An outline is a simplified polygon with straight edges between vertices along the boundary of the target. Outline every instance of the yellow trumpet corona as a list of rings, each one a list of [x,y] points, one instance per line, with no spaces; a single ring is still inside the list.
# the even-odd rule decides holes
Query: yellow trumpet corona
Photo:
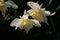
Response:
[[[44,19],[44,15],[42,11],[40,10],[41,11],[38,10],[36,11],[34,11],[30,14],[32,17],[40,22],[42,22]]]
[[[23,29],[31,29],[33,25],[32,26],[32,22],[28,19],[22,19],[20,23],[20,28]]]

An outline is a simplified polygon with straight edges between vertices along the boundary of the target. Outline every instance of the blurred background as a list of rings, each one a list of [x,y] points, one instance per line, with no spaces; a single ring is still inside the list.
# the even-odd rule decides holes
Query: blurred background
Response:
[[[12,13],[14,12],[10,12],[11,14],[9,15],[12,15],[16,18],[13,18],[7,21],[4,21],[0,12],[0,40],[4,40],[2,39],[9,40],[60,40],[60,9],[55,12],[57,13],[53,16],[49,17],[47,17],[48,19],[48,23],[51,25],[47,26],[45,23],[41,23],[42,25],[42,27],[40,28],[35,27],[30,30],[28,34],[27,35],[25,30],[21,30],[18,28],[15,32],[15,28],[10,26],[10,22],[11,23],[13,19],[20,17],[19,16],[20,14],[22,17],[24,9],[29,10],[30,8],[27,4],[28,1],[38,2],[39,4],[43,3],[43,7],[45,7],[47,11],[48,9],[50,12],[54,12],[56,9],[60,4],[60,0],[52,0],[52,3],[49,5],[48,6],[49,0],[11,0],[13,1],[17,4],[19,8],[15,11],[17,11],[17,14],[18,16],[16,16]],[[28,17],[31,18],[33,17]],[[6,1],[8,0],[4,0]],[[1,21],[2,21],[2,22],[1,23]]]

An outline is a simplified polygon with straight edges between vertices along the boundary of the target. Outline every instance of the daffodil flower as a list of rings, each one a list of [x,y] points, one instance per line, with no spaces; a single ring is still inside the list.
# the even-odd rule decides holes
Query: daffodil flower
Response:
[[[31,7],[33,9],[28,10],[27,13],[35,19],[39,21],[40,23],[43,22],[44,22],[48,25],[49,25],[47,21],[47,17],[45,16],[53,16],[56,12],[51,13],[50,11],[45,10],[45,8],[41,8],[43,4],[39,5],[39,4],[35,2],[30,1],[26,3],[28,4],[27,5]]]
[[[2,12],[2,16],[5,17],[5,13],[7,9],[7,7],[11,7],[15,9],[19,8],[18,7],[13,1],[9,0],[5,2],[4,0],[0,0],[0,11]]]
[[[15,30],[19,27],[19,28],[23,30],[23,29],[27,31],[25,32],[28,33],[31,28],[32,30],[33,26],[34,25],[39,27],[40,26],[41,27],[40,23],[36,20],[32,19],[31,20],[29,19],[28,18],[29,15],[26,14],[26,10],[25,9],[24,14],[21,18],[21,15],[20,18],[22,19],[16,18],[11,22],[10,26],[15,27],[16,27]]]

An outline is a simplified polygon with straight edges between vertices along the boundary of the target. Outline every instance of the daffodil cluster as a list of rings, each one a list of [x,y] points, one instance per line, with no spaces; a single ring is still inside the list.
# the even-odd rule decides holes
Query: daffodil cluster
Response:
[[[25,9],[24,11],[24,15],[22,16],[23,17],[19,16],[20,18],[16,18],[11,22],[10,26],[15,27],[15,31],[19,26],[20,29],[25,30],[26,30],[26,33],[28,33],[30,29],[34,28],[33,27],[33,25],[37,27],[41,27],[41,24],[39,23],[44,22],[48,25],[49,25],[47,21],[47,16],[51,16],[55,15],[56,12],[50,13],[52,12],[48,11],[44,8],[42,8],[43,4],[39,5],[39,4],[35,2],[30,1],[26,3],[28,4],[27,5],[31,7],[31,9],[27,11]],[[33,18],[35,19],[29,19],[28,16],[31,16]],[[12,7],[14,8],[13,5]],[[10,3],[9,2],[9,4],[10,4]],[[16,7],[16,6],[15,5],[15,7]]]
[[[41,25],[38,20],[32,19],[28,19],[28,16],[30,15],[28,15],[26,10],[24,10],[24,14],[21,18],[21,15],[20,18],[15,18],[10,25],[10,26],[15,27],[15,31],[18,27],[23,30],[24,28],[26,31],[27,34],[31,28],[32,30],[33,26],[34,25],[38,27],[41,27]]]

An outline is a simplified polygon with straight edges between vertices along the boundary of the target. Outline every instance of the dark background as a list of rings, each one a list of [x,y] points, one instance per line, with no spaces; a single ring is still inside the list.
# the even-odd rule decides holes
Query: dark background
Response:
[[[47,26],[45,23],[41,23],[42,25],[42,27],[40,28],[35,27],[30,30],[28,34],[27,35],[25,30],[20,30],[19,28],[15,31],[16,30],[12,27],[10,25],[11,22],[14,18],[10,20],[1,22],[0,25],[0,40],[60,40],[60,22],[59,24],[60,20],[60,10],[59,12],[60,9],[59,9],[54,16],[48,17],[48,23],[51,25]],[[17,14],[19,15],[23,15],[23,13],[24,9],[25,9],[29,10],[30,8],[27,4],[28,1],[32,1],[37,2],[38,1],[39,5],[41,3],[43,3],[43,7],[46,7],[46,10],[49,10],[50,12],[54,12],[56,9],[60,4],[60,0],[52,0],[52,2],[49,6],[47,5],[49,1],[50,0],[12,0],[13,1],[20,7],[17,9]],[[0,22],[2,19],[2,17],[0,13]],[[12,13],[11,15],[13,15]],[[30,16],[29,18],[31,18]]]

